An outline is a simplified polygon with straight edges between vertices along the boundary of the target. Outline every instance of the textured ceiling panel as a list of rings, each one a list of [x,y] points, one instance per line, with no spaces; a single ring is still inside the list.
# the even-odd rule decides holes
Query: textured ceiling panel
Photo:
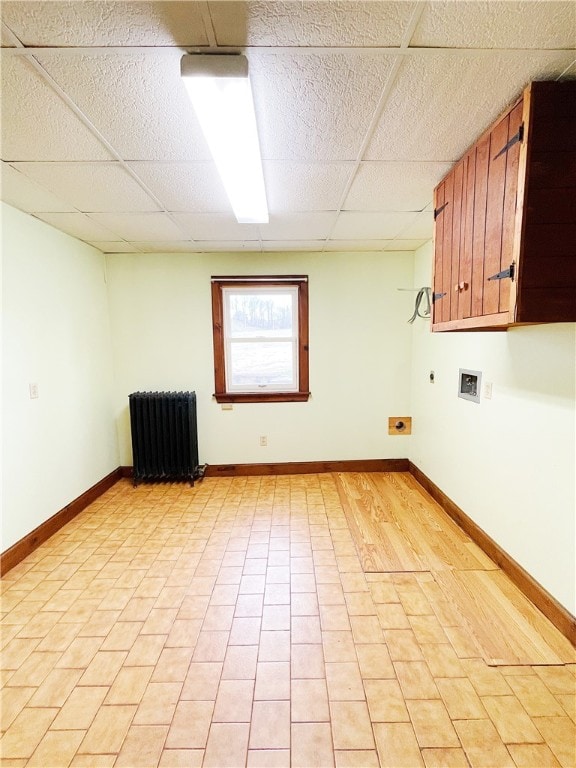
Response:
[[[18,163],[14,166],[20,171],[66,202],[83,212],[126,211],[154,211],[160,208],[120,164],[106,163]]]
[[[341,239],[339,240],[330,240],[325,243],[323,247],[323,251],[339,251],[344,252],[373,251],[375,252],[382,251],[386,245],[392,242],[392,240],[375,239],[373,240],[369,239],[363,240],[357,239],[349,240]]]
[[[356,53],[303,53],[259,54],[250,55],[250,71],[259,126],[262,155],[266,159],[331,160],[356,160],[360,149],[392,65],[393,57],[388,55],[364,55]]]
[[[121,239],[138,243],[144,241],[168,241],[173,240],[178,241],[183,239],[183,233],[173,222],[167,214],[159,213],[94,213],[89,217],[96,222],[116,233]]]
[[[220,212],[229,212],[231,207],[214,163],[208,161],[200,163],[157,163],[139,162],[129,163],[130,167],[169,211]]]
[[[281,161],[264,161],[264,172],[269,209],[273,212],[292,211],[317,211],[337,210],[354,165],[350,163],[317,163]]]
[[[7,203],[21,210],[29,212],[72,212],[76,210],[74,206],[66,203],[6,163],[2,163],[0,184],[2,191],[2,199]]]
[[[138,45],[147,46],[170,45],[206,45],[208,41],[201,15],[201,4],[193,2],[125,2],[94,0],[79,0],[43,2],[2,2],[2,19],[26,46],[107,46]]]
[[[143,242],[135,244],[141,252],[150,253],[162,253],[160,252],[173,253],[175,252],[182,253],[198,252],[198,248],[196,243],[189,240],[182,240],[180,241],[161,241]]]
[[[3,199],[104,250],[167,252],[315,250],[403,250],[415,248],[432,236],[431,191],[446,171],[532,79],[576,78],[575,53],[560,50],[575,45],[576,2],[415,1],[377,2],[358,0],[258,0],[251,2],[104,0],[0,1],[3,25],[2,80],[2,158],[11,164],[4,174]],[[245,47],[251,72],[271,220],[269,225],[240,225],[235,221],[180,77],[180,59],[184,51],[208,47]],[[16,49],[18,37],[35,52]]]
[[[324,242],[322,239],[314,240],[306,240],[291,239],[287,240],[280,240],[266,241],[262,243],[262,252],[284,252],[288,251],[309,252],[318,252],[323,250]]]
[[[412,46],[464,48],[468,47],[489,48],[574,48],[576,36],[576,3],[572,0],[565,2],[548,2],[524,0],[512,2],[460,2],[435,0],[427,3],[411,42]]]
[[[431,163],[389,162],[385,163],[365,162],[359,168],[343,207],[346,210],[420,211],[432,200],[432,191],[452,166],[446,163]]]
[[[402,229],[399,235],[399,239],[428,239],[432,238],[434,219],[432,211],[424,211],[419,213]]]
[[[420,239],[409,239],[397,238],[390,242],[384,249],[388,251],[408,251],[412,252],[426,243],[430,236]]]
[[[2,24],[0,26],[0,44],[2,48],[9,47],[16,47],[17,42],[12,32]]]
[[[231,253],[239,251],[248,252],[261,252],[261,243],[257,240],[235,241],[232,240],[228,241],[209,240],[205,241],[195,241],[191,249],[195,252],[229,252]]]
[[[523,52],[465,55],[454,52],[447,52],[410,57],[404,64],[382,113],[365,158],[375,160],[417,160],[456,161],[476,139],[532,79],[556,79],[571,62],[571,55],[549,52]],[[511,89],[511,83],[519,84]]]
[[[208,240],[213,239],[218,241],[237,240],[259,240],[258,226],[254,224],[239,224],[231,212],[227,214],[175,213],[174,218],[185,233],[193,240]]]
[[[28,62],[21,56],[4,51],[2,55],[1,78],[2,108],[1,142],[2,158],[6,160],[110,160],[110,154],[99,141]]]
[[[50,224],[58,229],[82,240],[89,241],[113,241],[115,238],[122,239],[116,236],[114,232],[99,224],[83,213],[38,213],[36,217]]]
[[[180,76],[180,50],[167,54],[118,53],[62,54],[49,52],[38,55],[41,61],[60,86],[64,88],[92,123],[126,160],[189,161],[209,159],[210,155]]]
[[[280,240],[322,240],[328,237],[336,221],[337,212],[333,211],[323,212],[271,214],[269,223],[259,225],[260,236],[263,241]]]
[[[413,219],[415,214],[404,212],[395,213],[367,212],[345,212],[340,213],[334,230],[331,237],[332,240],[352,240],[357,239],[362,240],[366,238],[372,240],[383,239],[394,239]]]
[[[105,242],[97,241],[93,241],[89,243],[104,253],[137,253],[143,250],[134,244],[121,241],[116,242],[114,241]]]
[[[416,2],[387,2],[334,0],[297,2],[292,1],[268,2],[210,2],[209,6],[218,44],[234,46],[251,45],[272,46],[399,46]]]

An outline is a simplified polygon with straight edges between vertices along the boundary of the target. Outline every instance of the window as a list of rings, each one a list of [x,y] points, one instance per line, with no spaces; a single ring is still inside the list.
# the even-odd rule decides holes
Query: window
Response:
[[[308,284],[306,276],[279,276],[275,277],[212,277],[213,332],[215,371],[215,397],[218,402],[262,402],[305,401],[309,398],[308,367]]]

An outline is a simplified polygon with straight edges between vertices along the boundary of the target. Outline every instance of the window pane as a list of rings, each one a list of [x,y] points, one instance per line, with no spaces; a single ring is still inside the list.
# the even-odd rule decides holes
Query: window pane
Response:
[[[230,349],[230,355],[231,369],[229,373],[229,384],[233,387],[250,387],[254,388],[271,386],[278,389],[295,387],[293,352],[293,344],[289,342],[232,342]]]
[[[243,292],[229,294],[229,325],[231,338],[272,337],[284,337],[292,335],[293,323],[293,294],[285,292],[261,292],[247,293]]]

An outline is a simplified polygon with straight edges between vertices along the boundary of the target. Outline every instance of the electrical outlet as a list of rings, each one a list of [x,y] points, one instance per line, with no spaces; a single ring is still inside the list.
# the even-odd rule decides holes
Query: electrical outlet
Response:
[[[262,447],[266,447],[267,445],[267,436],[260,436],[260,446]]]
[[[39,393],[38,384],[36,383],[30,383],[29,386],[29,393],[30,399],[35,399],[39,398]]]
[[[484,399],[492,399],[493,391],[493,383],[491,382],[485,382],[483,386],[483,395]]]

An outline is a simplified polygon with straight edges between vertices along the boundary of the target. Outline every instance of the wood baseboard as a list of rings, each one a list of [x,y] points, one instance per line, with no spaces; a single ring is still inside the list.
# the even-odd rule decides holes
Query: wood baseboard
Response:
[[[576,618],[562,605],[517,562],[481,528],[415,465],[409,461],[409,471],[418,482],[475,543],[506,573],[511,580],[521,591],[550,621],[560,631],[576,646]]]
[[[20,562],[60,529],[117,482],[122,475],[119,467],[110,473],[70,503],[56,513],[5,551],[0,556],[0,575],[3,575]]]
[[[347,460],[300,462],[248,464],[207,465],[206,476],[246,476],[269,475],[307,474],[338,472],[405,472],[409,470],[409,463],[407,459],[369,459],[365,460]]]
[[[206,465],[205,477],[260,476],[327,473],[334,472],[409,472],[409,459],[367,459],[365,460],[349,460],[302,462],[259,463],[241,464],[212,464]],[[122,477],[132,478],[132,466],[121,466]]]

